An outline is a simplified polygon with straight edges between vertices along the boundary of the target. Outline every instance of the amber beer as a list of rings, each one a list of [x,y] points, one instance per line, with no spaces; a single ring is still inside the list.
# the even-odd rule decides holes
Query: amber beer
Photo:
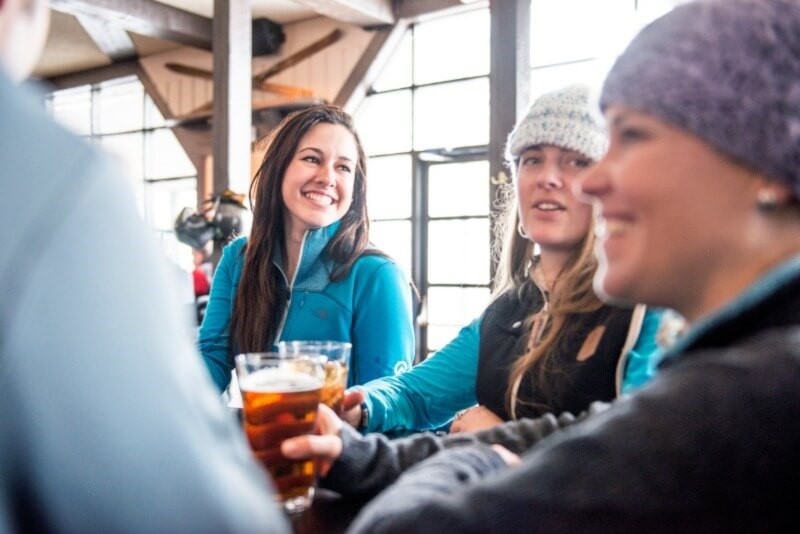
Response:
[[[300,511],[310,505],[316,474],[315,464],[313,460],[300,461],[287,459],[280,453],[280,445],[287,438],[312,433],[316,418],[317,406],[322,399],[323,375],[320,362],[305,358],[271,358],[262,358],[265,362],[261,368],[252,370],[244,376],[238,370],[240,366],[237,359],[237,368],[243,401],[244,428],[254,454],[268,470],[287,510],[291,512]]]
[[[345,362],[327,360],[324,365],[325,367],[325,381],[322,389],[321,398],[322,402],[333,409],[340,417],[343,415],[343,408],[344,394],[347,384],[347,366]]]
[[[278,349],[281,354],[310,357],[318,356],[324,365],[325,371],[325,381],[322,391],[322,402],[333,409],[339,416],[343,416],[343,408],[344,396],[348,380],[348,365],[352,346],[349,342],[329,341],[281,341],[278,345]]]

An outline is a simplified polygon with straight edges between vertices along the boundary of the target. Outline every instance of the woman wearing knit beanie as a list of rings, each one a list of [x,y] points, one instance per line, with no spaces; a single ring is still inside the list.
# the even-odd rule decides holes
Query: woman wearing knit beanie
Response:
[[[550,417],[513,423],[476,435],[389,442],[379,436],[360,437],[347,427],[329,426],[325,436],[287,443],[287,451],[338,457],[322,484],[369,495],[398,480],[363,510],[350,531],[414,532],[724,532],[797,531],[797,495],[800,488],[800,146],[800,3],[795,0],[701,0],[681,5],[641,31],[611,69],[600,98],[611,130],[609,153],[583,177],[577,191],[595,203],[599,214],[598,250],[602,263],[594,283],[608,298],[672,306],[687,317],[691,328],[667,353],[655,378],[645,387],[561,431],[557,426],[570,421]]]
[[[482,315],[463,329],[452,342],[411,370],[398,376],[374,380],[359,388],[365,402],[345,417],[362,430],[401,433],[442,427],[455,417],[451,432],[478,430],[513,418],[536,417],[548,411],[580,413],[596,400],[607,401],[647,381],[654,367],[648,363],[656,349],[655,333],[659,325],[659,312],[645,313],[643,308],[619,308],[603,304],[592,290],[592,277],[598,265],[593,255],[592,208],[574,197],[571,187],[577,176],[602,156],[607,147],[607,135],[601,120],[590,105],[588,88],[573,85],[544,95],[537,99],[509,136],[507,155],[515,182],[508,187],[506,207],[511,219],[496,281],[494,298]],[[534,255],[534,243],[540,250]]]

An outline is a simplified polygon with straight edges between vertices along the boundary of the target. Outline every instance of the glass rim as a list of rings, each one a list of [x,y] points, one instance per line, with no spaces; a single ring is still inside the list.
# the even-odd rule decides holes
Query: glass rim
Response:
[[[279,347],[282,345],[286,346],[294,344],[302,344],[310,346],[323,347],[329,347],[348,348],[352,349],[352,343],[346,341],[324,340],[308,340],[298,339],[296,340],[282,340],[277,343]]]
[[[234,363],[244,365],[267,361],[297,361],[307,359],[311,359],[310,355],[289,352],[269,351],[265,351],[263,352],[251,352],[241,353],[234,356]]]

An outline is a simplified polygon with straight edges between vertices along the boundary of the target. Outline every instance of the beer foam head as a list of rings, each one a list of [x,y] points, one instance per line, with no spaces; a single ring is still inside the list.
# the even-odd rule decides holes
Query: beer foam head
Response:
[[[314,376],[306,373],[291,369],[283,368],[275,368],[273,369],[262,369],[254,372],[240,379],[240,389],[245,391],[258,392],[285,393],[294,392],[309,391],[322,388],[323,380],[321,376]]]

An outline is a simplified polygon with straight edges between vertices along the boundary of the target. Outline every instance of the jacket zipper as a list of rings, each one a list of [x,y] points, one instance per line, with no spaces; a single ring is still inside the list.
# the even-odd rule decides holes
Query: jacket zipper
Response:
[[[306,230],[302,239],[298,257],[298,261],[297,266],[293,274],[291,282],[287,280],[285,272],[280,267],[279,270],[288,286],[288,290],[289,294],[278,329],[277,328],[275,338],[273,341],[273,346],[277,344],[281,337],[282,331],[285,325],[292,297],[293,287],[302,263],[305,242],[308,235],[308,230]]]

